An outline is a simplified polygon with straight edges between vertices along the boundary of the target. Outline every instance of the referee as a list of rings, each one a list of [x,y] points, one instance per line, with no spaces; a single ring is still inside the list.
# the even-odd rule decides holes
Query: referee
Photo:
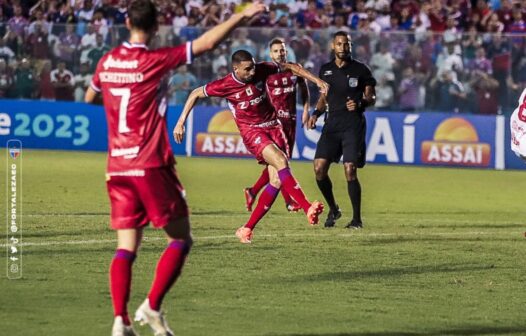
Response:
[[[326,113],[325,122],[322,133],[317,145],[314,162],[314,167],[317,184],[330,208],[325,227],[333,227],[342,214],[334,198],[331,181],[328,174],[329,169],[332,162],[338,163],[343,155],[343,160],[348,192],[353,207],[353,218],[345,227],[351,229],[359,229],[363,227],[361,216],[361,188],[357,174],[357,168],[363,168],[365,164],[365,145],[366,123],[364,115],[366,107],[374,105],[375,101],[375,88],[376,82],[367,66],[351,57],[351,40],[349,35],[341,30],[333,35],[332,47],[335,57],[332,61],[323,65],[320,69],[319,77],[330,85],[328,93],[319,97],[316,108],[308,122],[308,128],[315,128],[316,121],[322,114]]]

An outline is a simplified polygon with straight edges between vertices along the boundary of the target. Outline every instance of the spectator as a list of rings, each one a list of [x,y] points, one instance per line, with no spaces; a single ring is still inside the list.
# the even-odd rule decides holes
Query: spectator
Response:
[[[172,21],[173,31],[175,35],[178,35],[183,27],[186,27],[188,24],[188,19],[185,14],[184,12],[184,8],[181,6],[177,6],[176,8],[174,17]]]
[[[7,46],[6,46],[3,38],[0,38],[0,58],[4,60],[8,63],[14,59],[15,55],[15,53]]]
[[[66,69],[66,62],[60,61],[57,65],[57,69],[53,70],[50,74],[51,82],[55,90],[55,97],[57,100],[68,101],[74,101],[73,91],[74,85],[75,85],[74,76],[72,72]]]
[[[55,90],[51,82],[51,61],[45,61],[39,76],[38,90],[37,97],[43,100],[55,101]]]
[[[60,60],[66,62],[66,68],[73,68],[74,62],[77,56],[76,52],[80,42],[80,38],[75,34],[75,27],[71,24],[67,24],[65,32],[61,33],[58,39],[59,41],[55,46],[55,56]]]
[[[231,46],[231,52],[233,53],[238,50],[242,50],[242,49],[247,51],[253,55],[257,55],[257,47],[255,43],[249,38],[248,37],[248,31],[246,30],[237,30],[234,34],[238,35],[237,36],[233,42]]]
[[[192,74],[188,72],[186,64],[177,69],[175,74],[171,77],[170,82],[170,92],[173,98],[172,102],[176,104],[184,104],[191,90],[193,90],[197,85],[197,81],[196,77]]]
[[[204,27],[212,27],[217,25],[222,22],[223,18],[221,7],[214,1],[212,1],[203,9],[206,14],[205,14],[203,19],[200,24]]]
[[[369,62],[372,72],[374,78],[380,78],[384,77],[390,82],[394,81],[395,77],[394,73],[394,69],[396,62],[389,51],[389,47],[388,42],[380,42],[380,51],[372,55],[371,61]]]
[[[23,58],[20,62],[19,67],[15,70],[14,85],[14,98],[24,99],[28,99],[32,98],[35,87],[36,82],[35,77],[31,68],[31,64],[27,58]]]
[[[14,16],[8,20],[8,24],[9,30],[10,31],[15,34],[16,37],[23,38],[25,37],[26,30],[28,27],[29,23],[27,19],[22,15],[22,7],[19,5],[15,5],[13,6],[14,12]]]
[[[119,4],[117,9],[113,14],[113,24],[116,25],[123,25],[125,24],[125,20],[127,16],[127,4],[126,0],[119,0]]]
[[[1,59],[0,60],[0,98],[6,98],[10,92],[11,88],[13,84],[13,77],[9,69],[5,60]]]
[[[399,98],[399,106],[402,111],[414,111],[419,108],[422,100],[423,100],[420,96],[421,91],[420,88],[421,84],[419,78],[416,77],[412,68],[408,67],[403,70],[403,77],[398,90]]]
[[[437,76],[442,78],[444,71],[452,71],[453,80],[457,80],[458,76],[462,73],[463,69],[463,64],[461,56],[455,51],[456,45],[452,42],[446,41],[446,47],[438,57],[436,63],[437,69]]]
[[[80,66],[80,73],[74,76],[74,80],[75,84],[74,89],[74,100],[77,102],[83,102],[85,93],[87,89],[91,82],[93,76],[88,63],[82,63]]]
[[[93,26],[90,24],[89,26],[88,24],[88,29],[86,34],[82,36],[79,47],[80,57],[80,63],[88,61],[87,54],[88,56],[89,51],[97,45],[96,41],[96,37],[97,35]]]
[[[44,60],[49,59],[50,55],[50,43],[48,34],[38,22],[34,27],[34,32],[28,35],[26,41],[26,45],[29,54],[32,58],[40,61]]]
[[[470,84],[475,94],[476,100],[476,108],[475,110],[477,114],[494,115],[498,113],[499,107],[499,101],[497,96],[499,91],[499,82],[486,73],[479,71],[474,71]]]
[[[101,34],[97,34],[96,37],[96,46],[89,51],[87,55],[87,57],[89,61],[91,69],[90,69],[93,74],[97,65],[102,56],[107,53],[110,49],[104,42],[103,36]]]
[[[454,72],[449,70],[445,71],[441,74],[442,78],[439,80],[439,86],[438,93],[439,91],[438,110],[446,112],[452,112],[459,113],[463,107],[465,103],[467,96],[466,91],[464,87],[458,80],[454,78]]]
[[[84,0],[83,6],[77,13],[77,17],[79,21],[79,22],[83,22],[87,23],[91,22],[93,17],[94,11],[92,0]]]
[[[29,25],[27,32],[27,34],[31,34],[35,32],[35,26],[38,25],[40,26],[41,30],[49,34],[51,26],[50,23],[45,20],[43,12],[39,9],[36,9],[38,10],[35,10],[33,16],[34,16],[34,20]]]
[[[95,33],[102,35],[103,39],[106,40],[108,32],[108,23],[106,19],[104,17],[102,9],[98,9],[94,11],[93,17],[91,22],[94,29]]]
[[[473,62],[470,68],[475,71],[481,71],[491,75],[493,74],[493,70],[491,61],[486,57],[486,53],[484,48],[483,47],[479,47],[476,52],[476,57]]]
[[[385,110],[390,109],[394,101],[394,92],[392,86],[388,83],[389,81],[386,76],[376,77],[374,78],[380,78],[375,88],[376,90],[376,101],[375,106],[374,104],[375,109],[381,110]]]

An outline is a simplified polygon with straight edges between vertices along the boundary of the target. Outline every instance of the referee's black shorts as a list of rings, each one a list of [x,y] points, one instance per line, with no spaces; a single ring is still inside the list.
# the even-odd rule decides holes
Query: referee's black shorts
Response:
[[[332,162],[338,163],[343,156],[343,162],[345,163],[349,162],[355,164],[357,168],[362,168],[365,166],[366,156],[366,145],[365,140],[366,130],[365,117],[364,120],[358,125],[351,126],[341,131],[329,131],[324,127],[316,148],[315,159],[326,159]]]

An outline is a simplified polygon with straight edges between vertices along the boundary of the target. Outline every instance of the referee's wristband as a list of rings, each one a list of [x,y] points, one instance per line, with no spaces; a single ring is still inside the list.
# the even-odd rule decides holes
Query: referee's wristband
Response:
[[[321,111],[317,109],[315,109],[312,114],[314,116],[318,117],[324,114],[326,112],[322,111]]]

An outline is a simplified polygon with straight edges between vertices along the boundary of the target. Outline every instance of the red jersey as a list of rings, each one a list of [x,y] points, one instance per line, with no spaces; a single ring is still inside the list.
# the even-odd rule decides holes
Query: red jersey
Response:
[[[276,64],[267,62],[256,63],[255,75],[253,79],[250,83],[245,83],[237,79],[233,73],[205,85],[204,92],[206,96],[222,97],[226,99],[231,110],[239,130],[242,131],[247,128],[271,126],[277,124],[276,113],[267,96],[265,83],[269,76],[278,72],[279,68]]]
[[[176,47],[149,50],[145,44],[131,44],[127,42],[112,50],[102,57],[97,66],[91,85],[95,91],[102,92],[108,125],[108,142],[109,146],[108,165],[108,172],[124,172],[166,166],[174,163],[173,153],[170,146],[165,117],[167,107],[166,94],[168,86],[167,76],[170,70],[184,63],[190,64],[192,59],[190,42]]]
[[[299,81],[304,81],[303,77],[298,77],[290,71],[279,72],[268,77],[266,83],[268,95],[272,105],[277,113],[277,117],[281,119],[296,120],[296,87]]]

